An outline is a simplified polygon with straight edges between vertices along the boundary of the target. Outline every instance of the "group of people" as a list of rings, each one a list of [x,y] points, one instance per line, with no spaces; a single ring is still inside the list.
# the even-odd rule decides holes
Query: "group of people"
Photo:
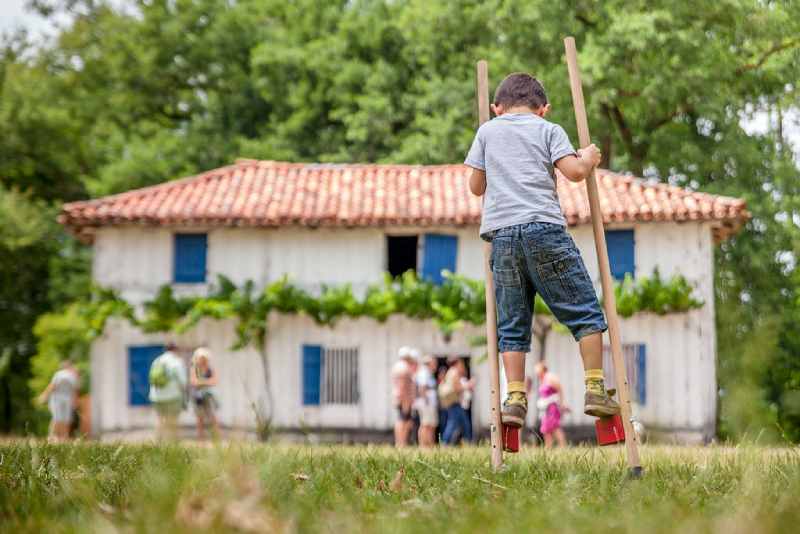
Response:
[[[217,376],[210,364],[211,352],[202,346],[194,351],[188,374],[183,360],[178,354],[175,343],[166,343],[164,352],[153,361],[150,367],[150,386],[148,398],[156,409],[156,441],[177,441],[178,431],[178,416],[186,404],[186,391],[187,381],[191,388],[189,397],[198,422],[198,440],[204,440],[206,425],[213,430],[215,438],[221,436],[216,414],[218,402],[211,388],[217,384]],[[78,404],[79,376],[77,368],[72,361],[63,361],[47,387],[38,398],[41,404],[47,403],[51,414],[49,441],[56,444],[68,440]]]
[[[421,448],[432,447],[438,442],[445,446],[454,445],[462,438],[470,444],[473,440],[472,423],[468,414],[476,381],[476,377],[468,378],[465,359],[453,356],[448,357],[446,366],[439,366],[439,359],[429,354],[420,357],[420,351],[411,347],[401,347],[398,351],[398,358],[392,369],[392,402],[397,414],[394,430],[395,445],[398,449],[407,446],[414,440],[413,429],[417,427],[417,443]],[[563,391],[558,376],[549,371],[545,362],[541,361],[534,366],[534,375],[538,384],[537,405],[540,423],[539,431],[547,448],[557,443],[564,447],[567,443],[561,424],[562,415],[571,411],[564,403]],[[527,397],[531,396],[534,381],[526,376],[524,381]]]
[[[395,444],[399,449],[407,446],[414,437],[412,430],[417,425],[417,441],[420,447],[433,447],[438,441],[443,445],[454,445],[462,438],[469,443],[473,441],[472,424],[468,412],[476,379],[468,378],[466,364],[463,358],[453,356],[446,358],[446,366],[439,366],[439,360],[430,353],[420,357],[420,351],[411,347],[401,347],[398,351],[398,358],[392,369],[392,403],[398,413],[394,430]]]
[[[156,438],[158,442],[169,441],[176,442],[178,437],[178,417],[186,403],[186,394],[187,374],[184,361],[176,352],[178,347],[173,343],[167,343],[164,347],[165,351],[152,362],[150,369],[150,382],[149,399],[156,409]],[[218,402],[211,388],[217,385],[217,374],[209,364],[212,354],[206,347],[200,347],[193,352],[191,365],[188,372],[188,382],[191,386],[190,401],[197,418],[198,439],[202,441],[205,437],[206,425],[212,430],[214,438],[219,438],[220,430],[216,415]]]

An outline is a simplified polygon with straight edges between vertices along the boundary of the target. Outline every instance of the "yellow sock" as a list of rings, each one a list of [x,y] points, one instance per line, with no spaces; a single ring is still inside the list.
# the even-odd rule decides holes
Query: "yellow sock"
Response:
[[[525,393],[525,387],[523,382],[509,382],[508,385],[508,391],[509,393],[514,392],[516,391]]]
[[[604,393],[604,378],[602,369],[593,369],[589,370],[585,370],[585,381],[586,391],[600,394]]]

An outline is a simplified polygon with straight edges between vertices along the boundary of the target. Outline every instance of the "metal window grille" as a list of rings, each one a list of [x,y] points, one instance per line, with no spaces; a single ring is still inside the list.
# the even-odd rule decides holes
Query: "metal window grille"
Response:
[[[321,381],[321,404],[357,404],[359,399],[358,382],[358,348],[332,348],[324,347],[322,356]]]
[[[643,404],[645,397],[644,383],[645,379],[643,366],[638,354],[642,345],[634,345],[623,345],[623,359],[625,366],[628,383],[628,387],[631,401],[636,403]],[[604,344],[603,353],[603,358],[604,380],[606,389],[610,389],[617,388],[617,386],[610,346]]]

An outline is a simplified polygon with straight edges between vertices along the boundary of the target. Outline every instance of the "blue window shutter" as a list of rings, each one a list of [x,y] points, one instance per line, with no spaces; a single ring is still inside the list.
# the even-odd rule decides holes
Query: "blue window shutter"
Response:
[[[147,346],[132,346],[128,348],[129,358],[129,405],[134,406],[141,406],[150,404],[148,397],[149,393],[149,372],[151,364],[157,357],[163,353],[163,346],[159,345],[151,345]]]
[[[607,231],[605,234],[611,274],[614,279],[623,279],[628,272],[634,277],[634,234],[633,230],[617,230],[615,231]]]
[[[303,405],[320,405],[321,386],[322,346],[302,345],[302,385]]]
[[[205,283],[206,277],[207,234],[175,234],[174,261],[174,271],[173,282],[178,283]]]
[[[638,346],[636,366],[637,364],[637,389],[638,403],[641,405],[646,405],[646,383],[646,347],[643,343]]]
[[[430,279],[434,284],[440,284],[444,281],[440,273],[444,268],[454,273],[456,269],[457,236],[450,236],[435,234],[428,234],[424,235],[423,252],[422,279],[426,280]]]

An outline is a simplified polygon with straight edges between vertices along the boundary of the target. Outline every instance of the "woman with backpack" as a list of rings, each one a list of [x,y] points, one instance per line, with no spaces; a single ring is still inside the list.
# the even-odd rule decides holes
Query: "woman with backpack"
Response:
[[[156,423],[156,439],[160,443],[166,439],[171,442],[178,442],[178,417],[183,405],[186,380],[186,374],[184,362],[176,353],[178,347],[173,343],[169,342],[164,345],[165,352],[154,360],[150,368],[149,377],[150,383],[149,400],[155,407],[157,416]]]

